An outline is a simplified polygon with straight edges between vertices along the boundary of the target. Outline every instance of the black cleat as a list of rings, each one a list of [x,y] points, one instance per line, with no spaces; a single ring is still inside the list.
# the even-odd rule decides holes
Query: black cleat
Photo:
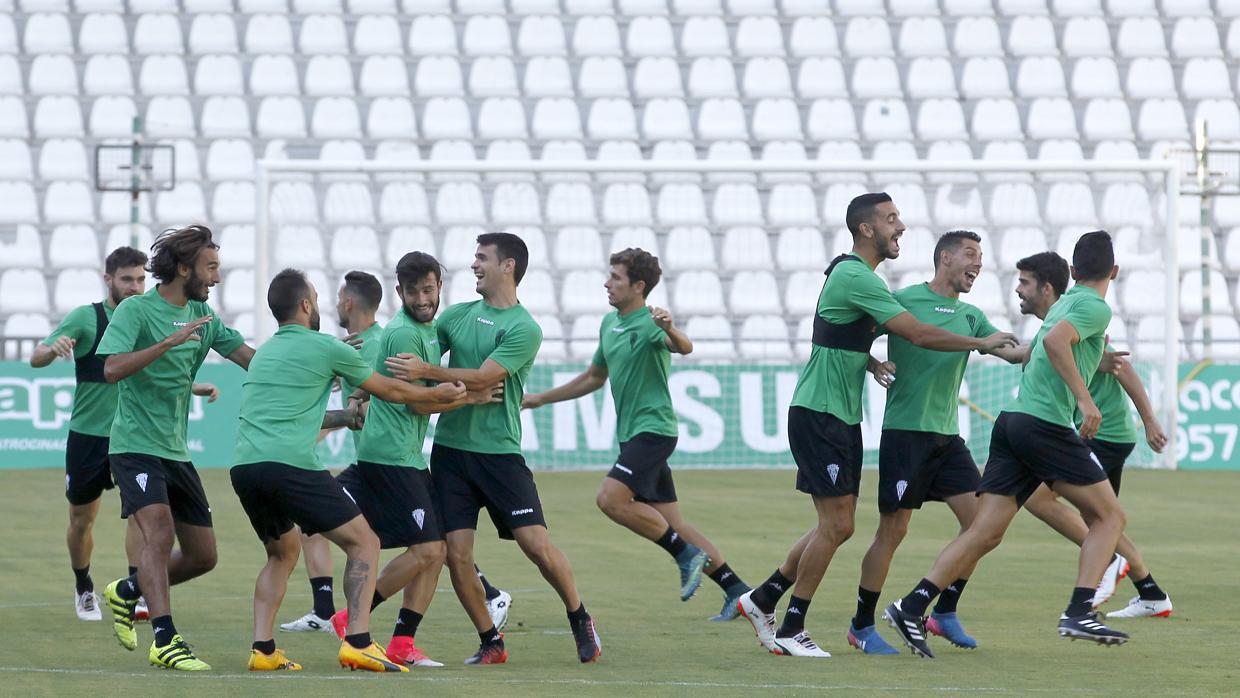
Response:
[[[887,621],[891,627],[897,631],[906,646],[910,648],[913,654],[925,658],[934,658],[934,653],[927,644],[926,619],[905,613],[901,608],[901,600],[897,600],[888,606],[883,615],[883,619]]]
[[[1060,636],[1073,640],[1080,639],[1089,640],[1105,646],[1114,645],[1122,645],[1128,641],[1130,635],[1109,628],[1098,620],[1098,612],[1092,611],[1086,614],[1070,617],[1062,614],[1058,626],[1058,632]]]
[[[584,621],[572,627],[572,632],[577,647],[578,657],[581,663],[594,663],[601,655],[601,640],[594,623],[593,618],[589,617]]]

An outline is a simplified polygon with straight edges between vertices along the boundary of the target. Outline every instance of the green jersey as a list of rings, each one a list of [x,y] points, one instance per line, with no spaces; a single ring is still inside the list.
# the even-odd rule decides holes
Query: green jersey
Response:
[[[210,315],[214,318],[196,331],[201,340],[190,340],[170,349],[143,369],[119,382],[117,407],[110,434],[109,454],[140,453],[177,461],[190,461],[187,440],[188,413],[194,376],[211,349],[225,357],[244,344],[244,339],[237,331],[226,326],[215,312],[204,302],[190,300],[185,306],[173,305],[160,296],[157,285],[145,294],[128,298],[118,305],[96,352],[101,357],[141,350],[157,344],[193,320]]]
[[[640,432],[666,436],[678,436],[679,430],[668,387],[670,352],[666,344],[667,334],[654,321],[648,308],[644,306],[626,315],[613,310],[601,322],[599,344],[591,362],[608,370],[611,390],[618,419],[617,436],[619,442],[624,443]]]
[[[232,463],[239,465],[261,462],[276,462],[308,470],[323,470],[316,448],[317,439],[333,384],[337,376],[358,385],[369,378],[373,371],[356,350],[331,336],[300,325],[285,324],[255,352],[242,388],[237,437]]]
[[[1050,309],[1032,344],[1030,358],[1021,378],[1018,398],[1009,411],[1028,414],[1052,423],[1072,428],[1076,401],[1068,386],[1056,371],[1047,354],[1043,342],[1045,335],[1061,321],[1069,322],[1077,331],[1080,340],[1071,349],[1077,371],[1087,384],[1096,371],[1103,353],[1105,333],[1111,318],[1111,311],[1105,300],[1092,288],[1078,284],[1065,293]]]
[[[379,340],[383,332],[383,326],[376,322],[358,334],[359,338],[362,339],[362,345],[357,350],[366,364],[373,367],[380,354]],[[342,378],[340,382],[342,406],[347,406],[348,397],[359,387]],[[355,453],[360,446],[360,431],[350,431],[354,443]]]
[[[542,330],[521,304],[499,310],[479,300],[450,306],[435,323],[441,350],[450,352],[449,368],[477,369],[489,358],[504,368],[508,374],[504,382],[504,398],[501,404],[469,405],[441,415],[437,425],[435,442],[455,449],[488,454],[520,454],[521,435],[520,405],[529,373],[542,340]]]
[[[947,435],[959,434],[957,414],[958,395],[970,352],[941,352],[918,347],[902,337],[891,334],[888,345],[888,358],[896,365],[897,379],[887,390],[883,428],[928,432]],[[948,298],[935,293],[926,282],[895,291],[894,297],[919,321],[964,336],[985,337],[997,331],[979,309],[956,298]]]
[[[843,349],[829,348],[813,344],[808,362],[800,375],[790,405],[831,414],[847,424],[859,424],[862,417],[862,398],[869,353]],[[828,323],[844,325],[868,316],[881,325],[905,311],[884,282],[865,261],[854,255],[848,255],[862,262],[848,261],[836,264],[823,286],[817,305],[817,315]]]
[[[372,396],[358,446],[358,460],[387,465],[408,466],[420,469],[427,469],[422,449],[431,416],[412,413],[404,403],[390,403]],[[411,318],[403,308],[392,320],[379,338],[374,340],[376,357],[372,364],[374,371],[386,376],[391,375],[384,364],[386,358],[402,353],[411,353],[430,364],[439,365],[441,356],[438,340],[433,323],[421,323]]]
[[[1102,420],[1096,438],[1108,442],[1125,444],[1137,442],[1137,429],[1129,407],[1130,402],[1117,377],[1113,374],[1096,371],[1088,382],[1088,389],[1102,416]],[[1077,427],[1084,420],[1078,410],[1074,416]],[[1106,351],[1113,352],[1114,348],[1108,345]]]
[[[116,410],[118,389],[115,383],[80,381],[76,384],[69,429],[77,433],[108,438]],[[75,340],[73,355],[75,360],[80,360],[89,355],[97,340],[97,319],[94,304],[87,304],[76,308],[69,312],[51,334],[43,341],[43,345],[52,346],[61,336]],[[108,300],[101,305],[109,322],[113,316],[114,308]]]

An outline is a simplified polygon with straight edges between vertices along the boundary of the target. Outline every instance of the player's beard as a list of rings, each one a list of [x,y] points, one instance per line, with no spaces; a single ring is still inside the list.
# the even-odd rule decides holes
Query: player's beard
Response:
[[[312,313],[309,319],[309,328],[315,331],[319,331],[321,327],[321,315],[316,307],[312,312]]]
[[[209,288],[206,282],[202,277],[198,276],[196,270],[191,268],[190,275],[187,279],[185,285],[186,296],[193,301],[206,302],[209,296]]]
[[[126,298],[132,295],[137,295],[136,293],[126,294],[122,291],[118,290],[115,286],[109,286],[109,295],[111,303],[115,307]]]
[[[884,238],[880,235],[875,235],[876,249],[882,259],[896,259],[898,256],[898,252],[893,244],[890,236]]]
[[[439,302],[435,302],[431,306],[428,312],[424,314],[420,313],[416,306],[412,304],[404,306],[409,317],[420,323],[428,323],[432,321],[438,313]]]

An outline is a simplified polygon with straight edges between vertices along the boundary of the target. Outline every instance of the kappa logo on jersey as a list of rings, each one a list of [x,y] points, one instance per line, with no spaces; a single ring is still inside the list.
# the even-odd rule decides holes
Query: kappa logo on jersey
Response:
[[[148,479],[148,473],[140,473],[134,477],[138,485],[143,492],[146,492]]]
[[[494,326],[495,325],[494,321],[478,316],[476,318],[477,322],[490,326]]]
[[[827,466],[827,470],[830,478],[833,484],[837,483],[838,474],[841,467],[837,464],[832,463]]]
[[[896,483],[896,487],[897,499],[902,500],[908,486],[908,481],[904,480],[901,480]]]
[[[613,466],[617,469],[630,475],[632,475],[633,471],[619,463],[617,463]]]
[[[424,525],[425,515],[424,509],[420,508],[412,511],[412,516],[419,528],[419,529],[423,529]]]
[[[937,306],[933,309],[937,312],[947,314],[956,314],[956,309],[944,306]]]
[[[534,508],[525,508],[512,511],[511,514],[513,516],[517,516],[530,514],[534,513]]]
[[[626,330],[626,328],[620,327],[614,327],[610,330],[614,333],[624,333]]]

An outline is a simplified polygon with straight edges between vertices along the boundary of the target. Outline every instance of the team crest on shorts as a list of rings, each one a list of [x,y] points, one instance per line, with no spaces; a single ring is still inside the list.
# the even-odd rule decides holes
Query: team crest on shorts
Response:
[[[840,467],[838,464],[832,463],[827,466],[827,470],[830,478],[833,484],[835,484],[837,480]]]
[[[905,493],[907,489],[908,483],[906,480],[901,480],[896,483],[896,491],[898,500],[902,500]]]
[[[148,473],[140,473],[134,477],[138,485],[143,492],[146,492],[148,479]]]
[[[412,511],[412,516],[419,529],[423,529],[424,522],[425,518],[425,513],[424,509],[420,508]]]

